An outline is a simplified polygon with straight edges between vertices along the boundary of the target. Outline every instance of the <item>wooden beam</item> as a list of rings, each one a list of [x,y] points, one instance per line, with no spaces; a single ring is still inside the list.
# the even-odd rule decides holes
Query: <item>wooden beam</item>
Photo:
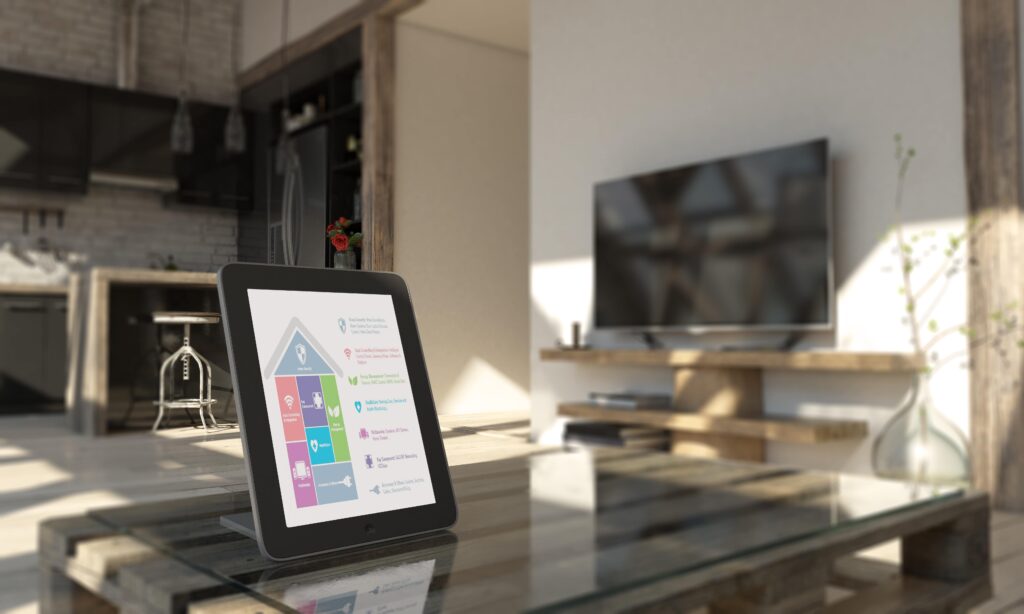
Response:
[[[996,336],[999,323],[992,320],[991,313],[1009,308],[1019,321],[1024,321],[1024,277],[1019,271],[1024,252],[1021,248],[1021,188],[1018,0],[961,0],[961,17],[965,118],[964,148],[970,213],[977,219],[978,234],[968,245],[973,265],[969,270],[969,326],[981,339]],[[1021,383],[1024,354],[1015,339],[1004,339],[1002,344],[981,343],[971,348],[971,440],[974,486],[992,493],[995,507],[1024,511],[1024,407]]]
[[[393,235],[394,118],[395,62],[395,26],[393,17],[374,15],[364,20],[362,42],[363,48],[364,102],[363,125],[363,172],[362,193],[364,217],[364,268],[377,271],[389,271],[393,269]]]
[[[287,44],[283,53],[279,48],[268,54],[254,65],[239,73],[238,80],[239,91],[249,87],[271,76],[283,68],[282,57],[288,62],[292,62],[323,47],[362,24],[364,20],[373,15],[392,17],[419,4],[423,0],[365,0],[347,10],[328,20],[309,33]]]

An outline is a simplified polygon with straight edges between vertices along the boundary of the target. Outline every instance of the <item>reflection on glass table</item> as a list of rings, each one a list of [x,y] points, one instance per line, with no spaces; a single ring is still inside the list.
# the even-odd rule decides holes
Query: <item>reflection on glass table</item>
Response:
[[[134,586],[145,586],[151,599],[157,585],[165,600],[181,599],[182,588],[165,578],[186,569],[190,578],[187,590],[224,608],[257,604],[291,611],[501,611],[612,608],[666,601],[696,607],[728,599],[751,600],[735,579],[747,573],[767,581],[800,562],[820,584],[809,588],[824,601],[827,573],[837,558],[891,539],[904,538],[904,572],[942,597],[941,587],[984,595],[988,565],[987,497],[948,486],[917,494],[904,483],[865,477],[681,457],[635,450],[537,452],[529,457],[452,467],[461,516],[455,530],[282,565],[261,559],[255,542],[220,527],[219,516],[249,510],[246,492],[94,512],[91,517],[113,531],[141,540],[167,561],[127,570]],[[936,547],[947,548],[965,534],[973,546],[943,562],[941,570],[925,555]],[[945,585],[926,584],[942,576]]]

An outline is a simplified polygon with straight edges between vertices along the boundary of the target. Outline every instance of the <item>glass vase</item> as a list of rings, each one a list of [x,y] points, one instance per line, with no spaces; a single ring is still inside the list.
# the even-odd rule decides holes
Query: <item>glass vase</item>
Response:
[[[936,410],[930,394],[927,375],[919,374],[914,380],[910,391],[906,399],[875,440],[872,452],[872,462],[875,473],[881,477],[911,482],[921,485],[965,485],[970,481],[971,469],[967,438],[955,424]]]
[[[341,252],[335,252],[334,257],[333,268],[338,269],[346,269],[353,270],[357,268],[357,264],[355,251],[351,249]]]

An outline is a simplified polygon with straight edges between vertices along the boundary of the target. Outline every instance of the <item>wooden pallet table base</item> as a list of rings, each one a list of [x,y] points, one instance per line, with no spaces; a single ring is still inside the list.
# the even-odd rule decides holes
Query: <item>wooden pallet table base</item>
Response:
[[[105,514],[105,523],[86,516],[49,521],[41,527],[39,545],[43,612],[103,611],[220,613],[277,611],[283,595],[295,587],[315,585],[429,559],[433,570],[425,603],[426,611],[516,611],[561,600],[560,611],[674,611],[705,607],[711,612],[789,613],[794,612],[960,612],[990,597],[989,499],[983,493],[896,504],[885,511],[843,522],[836,475],[782,469],[758,464],[726,463],[638,451],[606,450],[594,456],[594,515],[552,505],[537,490],[546,473],[567,463],[568,453],[538,450],[527,457],[452,467],[461,518],[453,534],[441,534],[354,551],[319,564],[313,560],[285,566],[261,559],[255,544],[219,526],[219,515],[241,511],[247,504],[246,492],[133,506]],[[860,551],[896,539],[902,542],[902,568],[849,558]],[[128,534],[115,528],[122,522],[143,532]],[[623,573],[643,581],[619,580]],[[649,569],[674,571],[649,575]]]

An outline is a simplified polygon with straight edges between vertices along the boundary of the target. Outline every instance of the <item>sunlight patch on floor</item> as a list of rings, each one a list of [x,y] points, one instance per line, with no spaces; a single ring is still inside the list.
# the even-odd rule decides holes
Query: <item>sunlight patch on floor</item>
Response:
[[[194,447],[227,455],[233,456],[239,459],[243,459],[244,457],[240,440],[237,438],[225,440],[213,440],[199,441],[189,444]]]
[[[0,483],[0,495],[16,493],[28,490],[34,490],[72,479],[72,474],[57,467],[47,461],[35,459],[5,463],[3,467],[4,478]]]
[[[0,514],[0,574],[10,570],[4,569],[4,560],[27,554],[35,554],[37,546],[38,525],[41,520],[67,515],[79,510],[89,510],[126,504],[131,500],[108,490],[95,490],[57,497],[36,504],[18,508]]]

